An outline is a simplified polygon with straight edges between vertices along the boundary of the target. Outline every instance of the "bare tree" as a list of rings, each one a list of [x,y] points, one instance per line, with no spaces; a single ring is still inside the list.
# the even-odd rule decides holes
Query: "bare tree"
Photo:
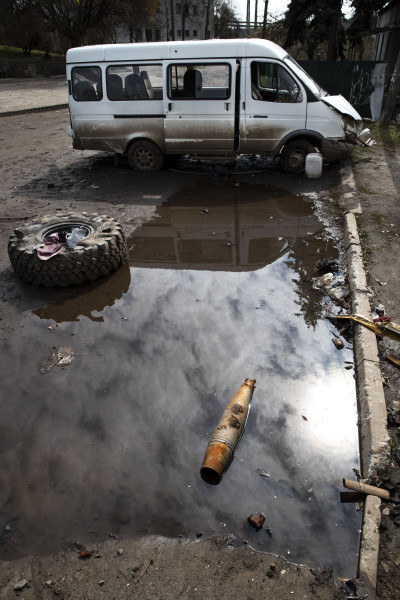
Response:
[[[128,28],[131,42],[132,42],[137,38],[136,31],[143,29],[147,31],[152,27],[158,4],[158,0],[118,0],[117,2],[113,2],[114,12],[118,19],[120,25]]]
[[[3,0],[2,11],[2,23],[0,27],[0,31],[2,43],[13,45],[22,48],[24,54],[30,54],[32,49],[41,49],[46,46],[45,50],[49,50],[45,33],[42,28],[31,0]]]
[[[174,1],[172,0],[170,0],[170,4],[171,22],[171,38],[174,42],[175,40],[175,27],[174,8]]]
[[[388,91],[384,100],[380,120],[380,122],[386,125],[390,122],[395,108],[397,97],[399,93],[400,89],[400,51],[399,53],[396,62],[394,70],[389,87]]]
[[[215,36],[223,39],[235,37],[235,33],[239,28],[239,22],[234,8],[230,0],[216,0],[214,8],[214,20]]]
[[[264,0],[264,10],[263,19],[262,34],[262,38],[265,39],[266,37],[267,16],[268,14],[268,0]]]
[[[109,0],[32,0],[32,4],[35,8],[38,14],[43,18],[46,23],[50,24],[59,35],[61,37],[66,39],[69,45],[74,46],[78,46],[84,42],[87,32],[93,27],[100,23],[113,12],[112,7],[113,3]]]

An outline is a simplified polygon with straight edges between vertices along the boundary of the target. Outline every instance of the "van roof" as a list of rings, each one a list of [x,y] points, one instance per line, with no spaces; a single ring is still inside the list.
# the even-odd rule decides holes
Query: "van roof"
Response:
[[[226,39],[222,40],[210,40],[188,41],[139,43],[115,44],[85,46],[69,49],[66,56],[66,63],[111,62],[133,60],[148,60],[175,59],[179,60],[192,59],[251,57],[264,57],[281,59],[288,53],[279,46],[273,42],[261,39]]]

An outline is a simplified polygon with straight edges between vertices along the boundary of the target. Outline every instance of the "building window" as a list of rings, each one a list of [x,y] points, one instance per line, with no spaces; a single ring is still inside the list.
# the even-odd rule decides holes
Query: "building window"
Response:
[[[177,36],[179,36],[179,38],[182,34],[182,32],[179,28],[177,31]]]
[[[198,31],[197,30],[193,30],[193,37],[198,37]]]
[[[199,15],[198,14],[198,9],[197,5],[193,5],[192,8],[194,17],[195,16]]]
[[[175,13],[178,15],[182,14],[181,13],[181,3],[176,3],[175,8]]]
[[[155,32],[155,41],[160,41],[161,39],[161,31],[158,29],[156,29]]]
[[[190,31],[189,30],[185,30],[185,37],[189,37],[190,35]]]

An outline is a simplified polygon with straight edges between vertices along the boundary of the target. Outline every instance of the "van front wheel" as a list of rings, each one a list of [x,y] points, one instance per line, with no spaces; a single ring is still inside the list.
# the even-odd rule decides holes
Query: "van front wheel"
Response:
[[[281,164],[284,171],[294,173],[302,173],[305,169],[305,159],[308,154],[315,152],[314,146],[309,142],[305,140],[300,140],[291,142],[284,146],[280,156]]]
[[[164,156],[157,146],[151,142],[146,140],[139,140],[132,143],[128,150],[128,160],[130,167],[136,170],[147,171],[157,171],[161,169],[164,163]]]

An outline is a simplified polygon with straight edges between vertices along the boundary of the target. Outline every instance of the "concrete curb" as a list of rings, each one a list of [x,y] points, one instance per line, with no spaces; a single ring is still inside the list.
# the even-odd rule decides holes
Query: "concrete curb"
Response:
[[[69,103],[60,104],[48,106],[44,106],[32,108],[23,109],[14,111],[10,111],[0,112],[0,118],[10,116],[15,116],[30,113],[45,112],[67,108],[69,107]]]
[[[359,417],[361,466],[363,477],[367,478],[376,473],[378,468],[389,460],[389,437],[386,426],[387,420],[386,407],[379,362],[377,343],[375,333],[359,324],[354,323],[354,347],[356,370]],[[360,591],[371,600],[376,599],[376,586],[379,548],[381,512],[381,499],[367,495],[365,500],[359,559],[359,579]],[[351,293],[352,312],[371,318],[369,294],[362,257],[362,250],[354,212],[362,212],[359,204],[355,204],[345,216],[344,233],[349,282]],[[347,169],[345,183],[352,191],[345,193],[346,199],[354,203],[353,195],[356,188],[353,175]]]

